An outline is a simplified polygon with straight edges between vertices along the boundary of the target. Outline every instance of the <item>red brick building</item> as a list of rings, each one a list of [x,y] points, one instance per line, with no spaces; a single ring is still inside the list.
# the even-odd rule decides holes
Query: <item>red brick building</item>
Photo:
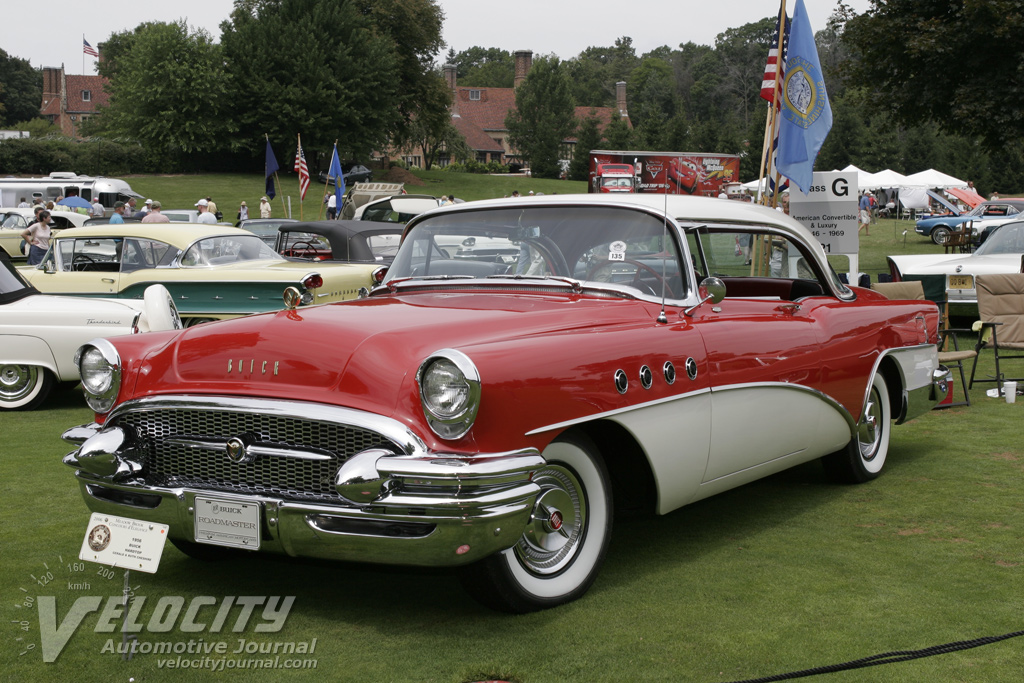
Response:
[[[40,115],[58,127],[64,135],[76,138],[81,137],[79,133],[83,121],[96,113],[98,105],[106,105],[109,98],[104,87],[108,80],[99,75],[67,75],[62,67],[43,67],[43,88]]]
[[[505,119],[508,113],[515,108],[515,90],[525,79],[532,65],[532,51],[515,51],[515,71],[514,88],[461,87],[456,84],[456,66],[444,65],[444,75],[452,94],[452,122],[474,152],[478,161],[506,163],[518,161],[518,155],[509,142]],[[616,107],[577,107],[575,113],[577,119],[582,120],[591,116],[598,119],[601,131],[615,118],[621,116],[631,128],[626,103],[626,82],[620,82],[616,84]],[[417,149],[403,156],[404,160],[422,167],[422,151]],[[567,159],[572,159],[572,148],[576,142],[575,137],[564,141]],[[441,166],[447,165],[448,159],[442,154],[437,163]]]

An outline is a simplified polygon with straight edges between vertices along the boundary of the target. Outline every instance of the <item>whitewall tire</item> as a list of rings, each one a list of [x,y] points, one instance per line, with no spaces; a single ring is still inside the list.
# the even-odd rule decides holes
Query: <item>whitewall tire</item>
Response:
[[[144,314],[140,323],[140,331],[161,331],[182,329],[183,325],[170,293],[164,285],[157,284],[148,286],[144,294]]]
[[[56,382],[54,376],[47,368],[33,365],[11,364],[0,364],[0,410],[30,410],[35,408],[43,402],[50,393]]]
[[[548,464],[535,473],[533,480],[541,486],[531,520],[517,545],[463,569],[463,583],[469,593],[483,604],[501,611],[523,613],[555,606],[574,600],[586,592],[597,576],[610,540],[613,514],[611,487],[606,469],[592,442],[583,436],[563,437],[549,445],[543,454]]]
[[[891,431],[891,410],[886,382],[881,375],[876,373],[873,379],[867,403],[858,424],[856,433],[845,449],[821,458],[826,472],[833,480],[845,483],[861,483],[876,478],[884,467],[889,447]]]

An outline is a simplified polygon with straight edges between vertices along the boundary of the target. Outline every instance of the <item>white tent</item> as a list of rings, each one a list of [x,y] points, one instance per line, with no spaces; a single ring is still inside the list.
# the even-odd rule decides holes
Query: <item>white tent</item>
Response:
[[[939,188],[943,189],[954,188],[966,189],[968,186],[966,182],[946,174],[933,169],[929,169],[905,177],[906,184],[902,187],[909,187],[925,189],[934,189]]]
[[[869,190],[890,189],[906,187],[907,177],[890,169],[886,169],[874,174],[864,174],[860,176],[859,183],[860,190]]]

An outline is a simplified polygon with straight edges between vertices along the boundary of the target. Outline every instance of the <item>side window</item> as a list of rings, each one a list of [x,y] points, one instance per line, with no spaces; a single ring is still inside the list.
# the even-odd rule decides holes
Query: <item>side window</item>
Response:
[[[793,299],[829,291],[811,267],[810,262],[801,251],[798,244],[778,234],[753,231],[725,231],[689,233],[688,238],[696,260],[700,254],[704,259],[695,263],[699,278],[709,276],[721,278],[727,283],[727,296]]]
[[[127,239],[122,250],[121,265],[121,272],[133,272],[141,269],[154,268],[163,262],[170,248],[166,243],[153,240],[139,239]]]
[[[106,272],[118,272],[123,240],[119,238],[84,238],[72,240],[58,240],[58,246],[60,253],[60,270],[67,272],[81,272],[85,271]]]

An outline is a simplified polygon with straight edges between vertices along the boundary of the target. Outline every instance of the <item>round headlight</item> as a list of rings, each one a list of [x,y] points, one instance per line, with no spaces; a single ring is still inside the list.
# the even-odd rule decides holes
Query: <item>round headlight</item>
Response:
[[[76,359],[87,404],[95,413],[105,413],[110,411],[114,404],[120,389],[122,372],[120,357],[112,344],[104,339],[98,339],[81,347],[76,355]]]
[[[93,394],[100,394],[105,392],[110,388],[113,378],[113,366],[106,360],[98,349],[90,346],[85,349],[80,358],[80,370],[82,383],[85,390]]]
[[[424,405],[432,414],[441,419],[450,419],[456,417],[465,411],[469,398],[470,388],[465,376],[453,362],[444,358],[434,360],[426,369],[422,378],[422,393]]]
[[[422,408],[430,428],[443,439],[457,439],[465,435],[472,426],[479,410],[481,387],[479,374],[473,362],[463,353],[452,349],[444,349],[433,354],[422,363],[417,373],[417,381],[419,385]]]

